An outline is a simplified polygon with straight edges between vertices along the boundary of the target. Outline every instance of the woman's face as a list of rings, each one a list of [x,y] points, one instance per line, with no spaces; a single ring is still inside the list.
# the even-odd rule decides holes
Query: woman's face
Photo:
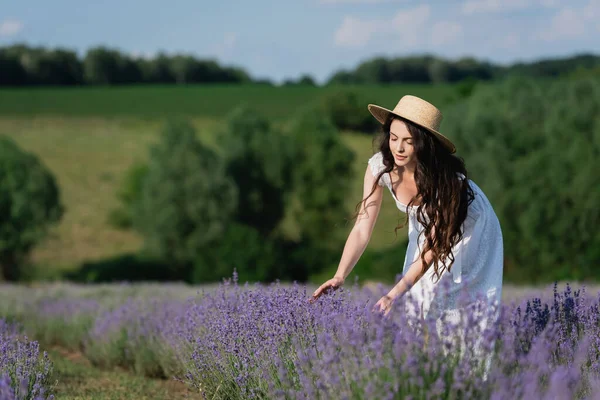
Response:
[[[394,158],[395,164],[399,167],[403,167],[416,164],[416,156],[414,150],[412,136],[404,122],[395,118],[390,127],[389,147]]]

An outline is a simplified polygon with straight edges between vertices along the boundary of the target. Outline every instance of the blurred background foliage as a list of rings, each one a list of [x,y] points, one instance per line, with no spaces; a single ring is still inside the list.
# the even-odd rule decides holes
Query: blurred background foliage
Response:
[[[308,74],[277,86],[265,80],[255,80],[242,70],[184,55],[137,59],[108,48],[91,48],[81,60],[70,50],[36,48],[19,45],[1,48],[0,105],[1,198],[0,253],[4,280],[67,279],[88,282],[134,280],[181,280],[194,283],[217,281],[237,270],[241,281],[297,280],[319,282],[334,274],[350,229],[355,205],[361,200],[365,165],[375,148],[378,125],[366,109],[369,102],[392,107],[404,93],[421,96],[440,107],[445,115],[441,130],[454,140],[472,178],[488,196],[501,221],[505,243],[505,278],[517,282],[549,282],[557,280],[598,280],[600,204],[600,177],[594,164],[600,154],[600,57],[589,55],[500,66],[472,59],[448,60],[432,56],[370,59],[350,71],[338,71],[320,88]],[[387,194],[371,243],[349,278],[393,282],[403,265],[406,243],[404,229],[395,237],[393,229],[404,218]]]
[[[80,58],[74,50],[63,48],[51,48],[30,46],[26,44],[14,44],[0,48],[0,63],[3,67],[3,73],[0,77],[0,84],[17,86],[28,85],[102,85],[141,83],[164,84],[209,83],[255,83],[273,85],[271,81],[264,79],[254,79],[243,69],[221,65],[214,59],[201,59],[184,53],[171,55],[159,53],[150,58],[136,57],[115,48],[103,46],[92,47]],[[540,78],[556,78],[600,67],[600,57],[593,54],[580,54],[569,57],[517,63],[510,65],[499,65],[469,57],[452,60],[430,54],[408,57],[376,57],[363,61],[352,70],[342,70],[332,73],[326,84],[437,83],[454,83],[470,78],[483,81],[493,80],[515,75]],[[290,78],[283,83],[287,86],[300,85],[315,86],[315,80],[305,73],[296,80]]]

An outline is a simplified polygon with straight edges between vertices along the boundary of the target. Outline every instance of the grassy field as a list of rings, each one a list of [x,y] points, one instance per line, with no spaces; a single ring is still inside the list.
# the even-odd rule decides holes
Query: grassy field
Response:
[[[253,104],[261,112],[273,119],[291,115],[294,110],[334,89],[314,88],[226,87],[145,87],[0,90],[0,134],[9,136],[25,149],[38,155],[58,179],[66,211],[61,223],[52,231],[50,237],[33,251],[32,260],[44,274],[73,269],[87,261],[95,261],[140,249],[141,238],[133,232],[117,230],[107,223],[108,213],[118,205],[116,194],[126,170],[133,164],[146,158],[148,146],[156,139],[164,118],[176,114],[187,114],[197,128],[201,139],[209,144],[213,143],[214,129],[231,108],[245,102]],[[354,207],[362,198],[362,182],[367,160],[373,152],[371,137],[360,133],[342,132],[343,138],[356,155],[354,167],[355,178],[347,202],[348,217],[352,214]],[[417,94],[438,103],[452,95],[452,87],[403,86],[375,87],[360,88],[366,94],[372,94],[376,101],[392,107],[400,96],[406,93]],[[393,229],[400,218],[405,217],[396,208],[390,194],[386,193],[383,208],[370,245],[375,249],[397,244]],[[352,222],[341,221],[337,229],[350,230]]]
[[[184,384],[174,380],[154,379],[134,374],[122,368],[102,369],[93,366],[87,358],[79,352],[70,351],[59,347],[55,347],[49,350],[49,355],[54,364],[54,372],[53,377],[55,399],[70,400],[81,400],[85,399],[104,400],[144,400],[203,399],[201,395],[194,393]]]
[[[287,117],[300,108],[315,101],[325,95],[336,91],[336,87],[275,87],[256,85],[191,85],[182,87],[170,86],[139,86],[16,89],[0,89],[0,116],[36,116],[40,115],[90,117],[137,117],[147,119],[154,119],[177,115],[197,117],[221,118],[227,114],[232,107],[243,104],[251,105],[268,117],[275,119]],[[385,106],[393,107],[403,94],[413,94],[421,96],[435,104],[444,104],[454,95],[454,87],[449,85],[432,86],[422,85],[370,85],[368,86],[346,86],[354,89],[368,101],[377,102]]]

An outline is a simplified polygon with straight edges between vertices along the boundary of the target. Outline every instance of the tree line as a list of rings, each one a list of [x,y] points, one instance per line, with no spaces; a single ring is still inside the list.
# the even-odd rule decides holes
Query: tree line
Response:
[[[491,80],[500,80],[508,77],[515,76],[542,78],[556,78],[591,70],[600,73],[600,56],[589,54],[581,54],[565,58],[545,59],[527,63],[520,62],[505,66],[500,65],[467,57],[456,60],[451,60],[429,55],[391,58],[379,57],[364,61],[352,70],[340,70],[330,78],[329,83],[352,84],[407,83],[449,83],[470,80],[486,81]]]
[[[20,86],[53,85],[65,86],[80,85],[158,84],[216,83],[258,83],[274,85],[269,79],[255,79],[241,67],[225,66],[212,59],[200,59],[188,54],[169,55],[160,53],[151,58],[136,57],[116,49],[102,46],[90,48],[83,57],[79,57],[74,51],[62,48],[31,47],[23,44],[0,47],[0,86]],[[556,77],[579,73],[592,70],[600,74],[600,56],[589,54],[580,54],[563,58],[550,58],[527,63],[520,62],[505,66],[469,57],[453,60],[426,54],[406,57],[377,57],[367,60],[350,70],[343,69],[333,73],[325,84],[435,83],[449,83],[467,80],[497,80],[509,76]],[[283,85],[316,85],[315,79],[306,73],[296,79],[286,79]]]
[[[180,55],[168,56],[162,53],[151,59],[136,57],[108,47],[96,47],[89,49],[83,58],[79,58],[74,51],[60,48],[52,49],[16,45],[0,48],[0,85],[9,86],[54,85],[66,86],[81,85],[148,84],[222,83],[242,83],[251,81],[247,72],[240,68],[223,66],[211,59],[199,59],[189,55]]]
[[[547,82],[519,77],[510,78],[499,84],[478,87],[468,99],[456,103],[447,109],[442,129],[452,136],[460,155],[464,157],[471,177],[485,192],[499,217],[503,231],[505,255],[505,275],[508,280],[520,282],[547,282],[569,280],[590,281],[599,279],[600,237],[597,227],[600,223],[600,177],[597,166],[597,160],[600,153],[600,76]]]

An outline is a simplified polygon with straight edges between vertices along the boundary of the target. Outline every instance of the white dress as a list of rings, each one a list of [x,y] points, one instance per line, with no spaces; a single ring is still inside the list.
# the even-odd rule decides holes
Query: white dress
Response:
[[[450,272],[445,271],[439,281],[435,280],[434,269],[430,268],[422,278],[409,290],[410,296],[419,306],[420,310],[411,310],[419,313],[421,317],[426,317],[430,311],[435,310],[435,314],[445,313],[450,319],[458,316],[457,302],[460,296],[466,295],[474,300],[478,296],[498,305],[501,299],[503,272],[503,242],[501,228],[492,206],[482,191],[473,181],[468,180],[474,192],[475,198],[469,207],[466,220],[463,225],[463,238],[453,249],[455,260]],[[382,186],[387,186],[395,201],[398,208],[409,215],[408,233],[409,241],[403,268],[404,276],[413,262],[418,260],[425,241],[424,235],[419,235],[423,229],[416,217],[416,205],[408,210],[406,205],[398,201],[393,191],[390,176],[386,172],[378,183]],[[384,169],[382,153],[378,152],[368,162],[375,177]],[[444,281],[443,286],[445,290],[439,290]]]

